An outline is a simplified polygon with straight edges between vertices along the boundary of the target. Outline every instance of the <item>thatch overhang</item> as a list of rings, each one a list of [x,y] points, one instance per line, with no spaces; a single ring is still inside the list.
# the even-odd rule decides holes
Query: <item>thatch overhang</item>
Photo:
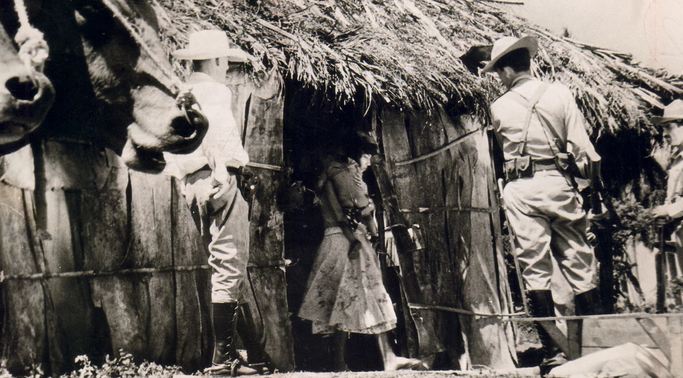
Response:
[[[630,56],[556,36],[486,2],[461,0],[256,0],[234,1],[202,0],[158,0],[166,14],[161,20],[162,31],[169,50],[184,43],[189,30],[219,27],[227,31],[236,43],[256,57],[252,64],[255,74],[276,67],[284,77],[291,78],[330,96],[339,103],[356,102],[361,94],[367,102],[379,100],[402,109],[429,109],[447,102],[486,119],[488,103],[500,94],[502,89],[492,77],[481,78],[471,74],[459,59],[471,46],[490,44],[503,35],[536,35],[541,46],[533,69],[538,76],[563,82],[571,87],[584,114],[596,132],[613,133],[622,128],[649,128],[648,114],[673,98],[683,96],[683,78],[669,76],[665,73],[640,66]]]

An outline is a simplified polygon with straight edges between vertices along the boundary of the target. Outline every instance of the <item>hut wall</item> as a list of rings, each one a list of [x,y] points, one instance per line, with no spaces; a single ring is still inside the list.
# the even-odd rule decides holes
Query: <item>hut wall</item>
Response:
[[[284,225],[283,214],[276,206],[277,193],[283,179],[283,136],[284,88],[282,78],[275,71],[267,77],[260,78],[258,83],[239,71],[229,72],[228,83],[233,92],[232,109],[242,134],[251,163],[267,165],[271,168],[252,168],[251,171],[258,176],[258,184],[255,196],[251,201],[250,220],[251,229],[250,246],[250,258],[248,271],[250,286],[247,291],[247,299],[256,325],[257,337],[265,342],[266,351],[271,357],[276,367],[283,371],[293,370],[294,366],[293,342],[288,308],[284,253]]]
[[[120,349],[139,358],[168,364],[175,363],[190,369],[198,368],[210,358],[207,273],[202,270],[174,271],[178,266],[195,267],[205,263],[205,257],[190,215],[175,182],[168,177],[129,172],[112,152],[83,143],[49,140],[36,143],[4,158],[5,166],[25,167],[21,175],[4,174],[0,184],[3,205],[0,209],[0,264],[7,279],[2,284],[2,352],[10,371],[20,373],[33,364],[40,364],[45,372],[56,374],[72,369],[75,356],[86,354],[97,360]],[[149,268],[147,273],[20,279],[11,276],[41,273],[88,272],[108,272],[139,268]]]
[[[209,272],[200,266],[206,264],[206,253],[177,182],[169,177],[129,171],[111,151],[82,142],[59,140],[44,140],[0,158],[0,268],[7,278],[0,284],[2,327],[0,345],[9,370],[20,375],[31,365],[40,364],[46,373],[58,374],[72,369],[76,355],[87,354],[97,360],[120,349],[142,359],[168,364],[178,364],[191,371],[206,365],[211,357],[210,287]],[[250,279],[248,300],[260,334],[277,367],[287,371],[294,366],[284,281],[282,219],[274,200],[279,174],[271,170],[257,170],[261,183],[252,205]],[[258,87],[245,81],[236,89],[233,104],[247,140],[246,146],[252,160],[278,166],[282,164],[282,105],[277,77]],[[38,273],[91,272],[115,272],[105,275],[50,278],[25,276]],[[120,270],[141,268],[148,271],[126,274]]]
[[[427,305],[439,305],[485,313],[507,313],[512,308],[506,271],[502,257],[502,245],[497,203],[493,190],[495,181],[492,172],[487,139],[481,125],[465,117],[453,119],[442,108],[430,114],[401,112],[391,109],[385,109],[378,113],[377,127],[382,137],[385,157],[401,209],[409,223],[420,225],[423,248],[413,253],[412,258],[421,292]],[[512,368],[515,360],[514,338],[510,324],[435,311],[433,320],[441,342],[449,353],[451,367],[465,368],[469,364],[484,365],[495,368]],[[400,163],[431,153],[457,140],[451,147],[427,159],[405,164]]]

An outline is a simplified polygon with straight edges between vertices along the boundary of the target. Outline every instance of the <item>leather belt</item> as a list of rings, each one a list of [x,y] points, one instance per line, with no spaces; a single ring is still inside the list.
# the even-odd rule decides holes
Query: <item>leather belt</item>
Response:
[[[534,172],[552,170],[557,170],[557,167],[554,159],[542,159],[538,160],[532,160],[532,168]]]

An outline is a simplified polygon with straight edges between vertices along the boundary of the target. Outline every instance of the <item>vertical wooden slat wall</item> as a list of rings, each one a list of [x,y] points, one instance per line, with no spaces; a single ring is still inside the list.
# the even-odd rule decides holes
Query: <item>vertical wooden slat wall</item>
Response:
[[[0,158],[0,268],[6,276],[44,272],[115,271],[122,269],[184,267],[206,264],[206,253],[177,182],[166,176],[129,172],[112,152],[82,142],[66,141],[43,141]],[[0,284],[2,324],[0,339],[2,354],[12,372],[20,374],[33,364],[41,364],[45,372],[59,374],[71,369],[77,355],[101,356],[122,350],[140,359],[180,365],[191,371],[206,365],[211,359],[210,289],[209,274],[205,269],[88,277],[24,280],[8,279]],[[283,370],[293,369],[293,356],[284,278],[282,215],[275,207],[275,195],[280,173],[270,170],[258,170],[261,184],[252,205],[250,279],[253,292],[248,296],[257,326],[277,367]],[[253,161],[282,166],[282,101],[278,78],[274,78],[259,87],[249,83],[236,90],[232,105],[243,109],[235,114],[246,127],[247,148]]]
[[[89,271],[111,271],[134,268],[159,268],[205,264],[206,258],[189,212],[171,178],[128,171],[113,153],[83,143],[45,141],[27,148],[35,157],[35,181],[4,172],[0,186],[3,194],[0,209],[0,264],[5,275]],[[199,368],[209,359],[208,293],[206,272],[166,272],[143,274],[28,280],[8,280],[2,283],[3,313],[2,351],[11,371],[20,373],[33,364],[40,364],[47,373],[58,374],[71,369],[76,355],[87,354],[96,357],[122,350],[133,354],[136,358],[181,365],[189,369]],[[18,156],[2,157],[7,167],[12,160],[30,170],[31,166],[17,161]]]
[[[279,370],[289,371],[294,369],[293,341],[288,309],[284,259],[284,230],[283,213],[276,208],[276,197],[282,174],[276,167],[283,168],[283,133],[284,91],[282,79],[277,72],[272,72],[270,76],[261,78],[260,82],[256,83],[241,72],[229,72],[228,81],[233,93],[232,109],[242,133],[251,162],[269,165],[273,169],[259,168],[250,168],[258,176],[259,182],[255,196],[251,204],[250,219],[250,236],[249,287],[247,291],[247,297],[256,326],[257,336],[265,341],[266,350]]]
[[[501,254],[500,229],[493,189],[494,182],[489,159],[487,139],[479,124],[465,119],[452,119],[442,108],[430,113],[406,113],[384,108],[379,115],[385,154],[400,204],[409,223],[419,225],[422,233],[424,248],[412,254],[420,286],[427,305],[439,305],[486,313],[500,313],[509,311],[511,307],[506,273]],[[510,326],[490,320],[476,320],[472,317],[434,311],[431,316],[454,367],[464,368],[471,364],[502,368],[514,367],[514,339]],[[457,144],[435,156],[408,164],[397,164],[428,154],[458,139]]]

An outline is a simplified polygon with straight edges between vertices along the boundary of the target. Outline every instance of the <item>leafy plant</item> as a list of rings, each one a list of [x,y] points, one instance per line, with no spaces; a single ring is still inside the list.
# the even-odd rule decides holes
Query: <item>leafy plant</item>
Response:
[[[79,367],[65,377],[77,378],[103,377],[145,377],[149,376],[162,377],[170,377],[181,372],[180,366],[163,366],[152,362],[144,361],[140,363],[136,363],[132,354],[119,350],[118,356],[114,357],[106,356],[105,361],[101,366],[95,366],[86,355],[76,356],[75,363]]]

